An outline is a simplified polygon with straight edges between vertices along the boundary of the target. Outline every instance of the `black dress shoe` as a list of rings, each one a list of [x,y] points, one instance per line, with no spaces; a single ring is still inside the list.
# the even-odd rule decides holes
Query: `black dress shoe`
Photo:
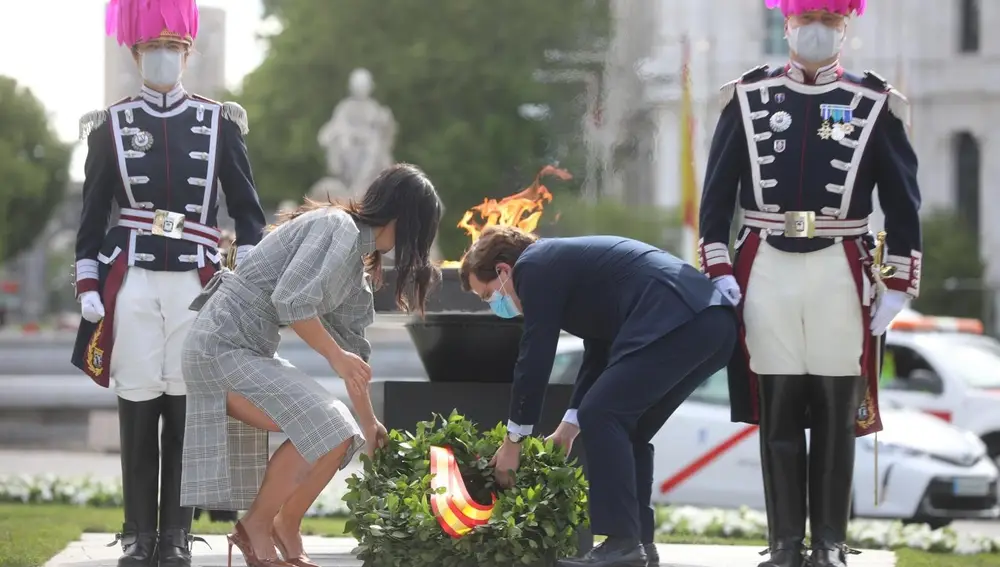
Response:
[[[648,544],[643,544],[643,548],[646,554],[647,559],[646,563],[646,567],[659,567],[660,563],[660,559],[658,553],[655,543],[646,543]]]
[[[559,567],[647,567],[647,558],[643,545],[630,538],[613,538],[609,537],[581,558],[570,558],[559,560],[555,566]]]

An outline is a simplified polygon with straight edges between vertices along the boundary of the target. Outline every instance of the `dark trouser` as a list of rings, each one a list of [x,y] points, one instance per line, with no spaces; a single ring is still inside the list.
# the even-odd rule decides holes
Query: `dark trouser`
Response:
[[[119,567],[140,567],[158,563],[163,567],[185,567],[190,564],[190,533],[193,510],[180,507],[180,493],[186,401],[185,397],[164,395],[152,400],[137,402],[118,399],[119,410],[122,474],[125,519],[120,537],[124,554],[119,560]],[[162,435],[159,429],[162,417]]]
[[[762,567],[800,567],[806,519],[807,501],[812,535],[813,563],[816,567],[845,565],[846,531],[851,512],[856,416],[866,387],[863,377],[845,376],[768,376],[761,376],[759,382],[761,455],[770,539],[771,560],[761,563]],[[810,426],[811,447],[807,454],[805,431],[807,422]]]
[[[653,479],[653,448],[650,441],[681,403],[708,378],[729,362],[737,337],[736,318],[731,309],[712,306],[698,314],[690,321],[652,343],[626,356],[605,370],[585,396],[578,411],[582,440],[588,458],[589,498],[592,531],[598,535],[630,538],[647,543],[652,541],[655,519],[651,502]]]

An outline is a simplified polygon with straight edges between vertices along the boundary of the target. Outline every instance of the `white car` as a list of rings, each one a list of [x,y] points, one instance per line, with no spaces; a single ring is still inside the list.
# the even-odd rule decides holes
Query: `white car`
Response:
[[[885,360],[880,398],[926,412],[976,434],[984,441],[992,458],[1000,464],[1000,341],[982,334],[982,324],[977,320],[933,317],[912,314],[895,319],[887,335]]]
[[[933,527],[941,527],[958,518],[993,518],[998,516],[997,497],[998,469],[988,456],[985,444],[974,434],[957,428],[925,413],[902,408],[888,401],[881,407],[884,431],[878,434],[878,476],[876,480],[874,436],[858,438],[855,465],[853,512],[855,516],[894,519],[927,523]],[[727,377],[724,369],[711,377],[683,403],[652,442],[656,450],[654,469],[654,502],[730,508],[742,506],[764,509],[764,500],[757,426],[731,422]],[[573,383],[580,365],[583,351],[582,340],[566,336],[559,343],[552,382]],[[875,485],[879,487],[876,503]]]

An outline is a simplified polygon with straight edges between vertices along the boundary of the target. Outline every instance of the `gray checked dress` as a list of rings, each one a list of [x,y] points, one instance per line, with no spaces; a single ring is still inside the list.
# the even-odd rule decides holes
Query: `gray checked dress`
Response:
[[[373,298],[369,278],[364,272],[363,256],[375,250],[373,228],[354,221],[347,213],[334,207],[310,211],[276,228],[259,243],[233,271],[220,270],[190,307],[199,311],[183,347],[183,373],[188,388],[186,430],[183,457],[181,505],[210,509],[245,510],[250,506],[262,482],[268,455],[268,433],[227,417],[226,400],[228,391],[241,395],[267,414],[282,430],[310,464],[349,439],[351,444],[342,464],[342,469],[365,444],[361,429],[346,406],[315,381],[276,355],[280,327],[317,316],[342,348],[368,360],[371,348],[364,331],[374,320]]]

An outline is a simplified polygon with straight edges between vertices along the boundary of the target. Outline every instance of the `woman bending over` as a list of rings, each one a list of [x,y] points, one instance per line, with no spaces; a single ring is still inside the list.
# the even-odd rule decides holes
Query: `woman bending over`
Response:
[[[200,311],[184,344],[183,367],[188,393],[181,504],[205,509],[246,510],[229,540],[241,550],[249,566],[314,566],[303,551],[299,528],[303,516],[338,469],[342,469],[366,443],[369,454],[384,441],[386,430],[374,415],[369,394],[371,370],[367,362],[371,348],[364,331],[374,320],[372,287],[381,281],[381,255],[395,249],[396,301],[403,310],[423,312],[428,289],[441,275],[428,256],[443,211],[439,197],[424,173],[413,165],[400,164],[387,169],[372,183],[360,204],[308,203],[287,216],[252,250],[234,271],[220,270],[190,308]],[[282,326],[288,326],[327,362],[345,382],[358,421],[341,401],[314,380],[275,355]],[[268,432],[282,432],[287,438],[268,461]]]

